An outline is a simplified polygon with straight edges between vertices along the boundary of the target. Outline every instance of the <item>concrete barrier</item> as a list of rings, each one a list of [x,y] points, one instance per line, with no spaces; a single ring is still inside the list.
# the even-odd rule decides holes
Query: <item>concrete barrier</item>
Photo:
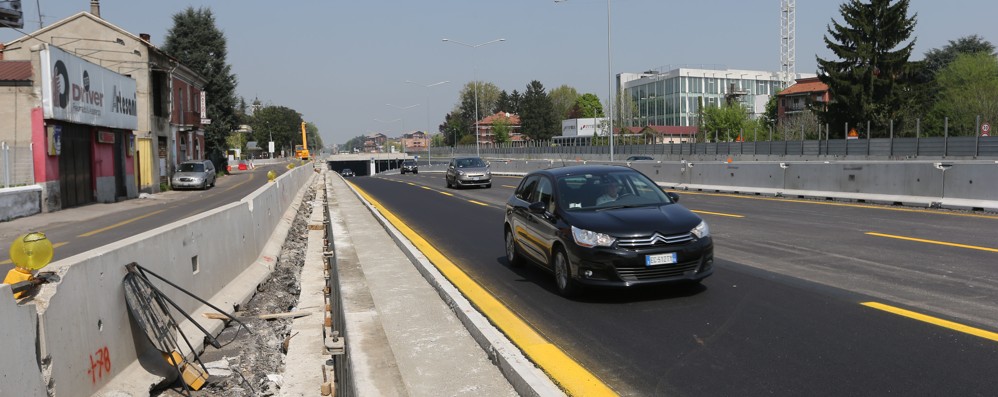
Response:
[[[223,309],[230,310],[252,297],[257,284],[265,280],[276,262],[276,257],[260,256],[280,223],[293,221],[286,219],[285,212],[315,174],[311,167],[299,167],[288,172],[237,202],[53,263],[44,270],[57,272],[60,282],[44,285],[35,297],[19,306],[9,300],[0,298],[0,314],[19,313],[25,309],[37,314],[37,331],[23,325],[12,329],[5,324],[2,334],[20,340],[36,340],[23,344],[29,347],[40,346],[37,354],[20,354],[10,357],[35,357],[39,360],[4,360],[0,395],[7,395],[7,387],[28,387],[36,382],[45,386],[39,394],[30,389],[10,395],[45,395],[45,391],[58,396],[88,396],[98,393],[147,393],[151,386],[161,380],[165,362],[153,348],[145,335],[129,317],[122,280],[126,273],[125,264],[135,262]],[[153,280],[154,284],[210,331],[218,333],[223,322],[202,318],[201,313],[212,310],[164,283]],[[204,338],[194,325],[185,321],[180,326],[199,351]],[[22,366],[41,368],[40,372],[7,370],[13,361]],[[20,373],[24,375],[12,380],[5,375]],[[189,354],[183,341],[177,340],[184,353]]]
[[[41,212],[41,194],[42,190],[39,185],[32,185],[17,187],[0,189],[0,222],[6,221],[17,218],[36,214]]]
[[[836,199],[919,206],[932,206],[955,209],[980,209],[998,211],[998,162],[975,160],[941,162],[937,161],[729,161],[725,158],[695,160],[616,162],[612,164],[629,166],[646,174],[661,185],[678,188]],[[519,174],[555,166],[586,164],[611,164],[607,162],[592,160],[532,160],[503,158],[490,160],[493,172]]]

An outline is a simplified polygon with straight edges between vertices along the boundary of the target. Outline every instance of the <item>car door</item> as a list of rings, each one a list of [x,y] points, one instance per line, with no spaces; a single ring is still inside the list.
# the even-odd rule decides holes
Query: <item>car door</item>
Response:
[[[554,199],[554,183],[547,176],[541,176],[534,190],[528,200],[533,205],[540,202],[545,210],[539,214],[528,210],[528,217],[525,227],[538,256],[537,260],[546,266],[550,266],[553,245],[557,239],[557,220],[555,215],[556,209],[556,203]]]
[[[510,222],[514,237],[519,247],[521,247],[525,255],[538,262],[542,262],[545,260],[544,255],[539,249],[539,245],[534,240],[535,238],[531,231],[531,222],[533,222],[529,208],[530,202],[530,198],[533,194],[541,177],[535,175],[526,177],[514,193],[513,202],[510,210]]]
[[[456,172],[456,159],[451,159],[448,165],[448,168],[445,175],[445,179],[449,182],[453,180],[453,177]]]

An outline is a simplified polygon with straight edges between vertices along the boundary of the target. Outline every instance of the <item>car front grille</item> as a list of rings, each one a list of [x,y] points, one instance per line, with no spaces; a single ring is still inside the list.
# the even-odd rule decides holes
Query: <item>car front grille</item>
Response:
[[[680,245],[693,241],[693,236],[689,233],[685,233],[677,235],[668,236],[664,236],[658,233],[648,236],[644,236],[628,238],[618,238],[617,243],[618,247],[630,249],[637,249],[661,247]]]
[[[688,272],[696,270],[700,263],[699,259],[691,261],[668,265],[659,265],[647,267],[623,267],[617,268],[618,273],[622,280],[627,281],[639,281],[679,277]]]

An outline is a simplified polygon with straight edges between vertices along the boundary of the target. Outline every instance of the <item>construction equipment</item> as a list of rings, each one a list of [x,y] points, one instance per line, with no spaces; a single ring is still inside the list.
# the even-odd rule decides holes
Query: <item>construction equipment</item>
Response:
[[[296,157],[302,160],[307,160],[311,157],[307,147],[306,122],[301,122],[302,145],[295,145],[295,157]]]

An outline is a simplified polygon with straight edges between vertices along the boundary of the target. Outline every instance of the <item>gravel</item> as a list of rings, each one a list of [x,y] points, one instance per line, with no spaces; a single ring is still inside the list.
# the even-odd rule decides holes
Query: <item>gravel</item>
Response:
[[[300,291],[300,275],[304,262],[308,231],[307,221],[312,209],[311,202],[316,194],[308,188],[280,253],[275,269],[270,278],[258,286],[256,293],[237,315],[252,333],[232,321],[216,338],[222,346],[219,350],[205,343],[206,349],[200,356],[208,368],[210,376],[208,381],[199,391],[190,391],[190,396],[211,397],[273,396],[279,394],[285,357],[285,341],[293,337],[290,333],[292,319],[263,320],[247,316],[290,312],[296,309]],[[187,395],[179,381],[175,381],[165,388],[151,392],[152,396],[179,396]]]

